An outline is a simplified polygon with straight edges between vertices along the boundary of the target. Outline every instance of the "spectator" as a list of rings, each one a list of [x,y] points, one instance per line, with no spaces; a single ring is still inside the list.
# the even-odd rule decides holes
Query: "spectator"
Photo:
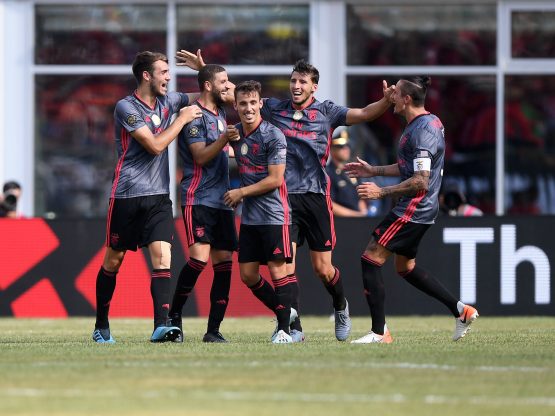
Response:
[[[339,128],[335,132],[331,142],[330,159],[326,167],[326,171],[330,179],[330,194],[333,206],[333,212],[335,216],[346,217],[361,217],[367,215],[367,206],[365,202],[359,199],[356,189],[359,181],[355,178],[350,178],[343,170],[345,163],[349,162],[351,157],[351,150],[349,140],[349,133],[347,129],[343,128]]]
[[[21,216],[18,212],[17,207],[18,202],[21,196],[22,190],[21,186],[18,182],[14,181],[7,181],[3,186],[3,191],[0,197],[0,217],[13,218],[21,218]]]

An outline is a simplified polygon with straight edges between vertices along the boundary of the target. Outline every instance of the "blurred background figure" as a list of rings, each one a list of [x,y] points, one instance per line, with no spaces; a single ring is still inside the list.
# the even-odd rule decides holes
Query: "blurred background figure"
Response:
[[[479,208],[468,203],[466,198],[460,187],[457,183],[447,183],[444,187],[439,198],[441,211],[445,214],[451,216],[462,216],[466,217],[473,216],[482,216],[483,212]]]
[[[366,202],[359,199],[357,194],[356,187],[359,181],[355,178],[349,178],[343,170],[344,165],[351,160],[351,150],[348,129],[341,127],[334,131],[330,152],[330,157],[326,169],[327,173],[330,178],[330,191],[333,207],[334,216],[349,217],[359,217],[366,216],[368,211]]]
[[[18,214],[17,205],[21,195],[22,190],[21,186],[18,182],[14,181],[7,181],[3,186],[3,191],[0,197],[0,217],[13,218],[18,218],[22,217]]]

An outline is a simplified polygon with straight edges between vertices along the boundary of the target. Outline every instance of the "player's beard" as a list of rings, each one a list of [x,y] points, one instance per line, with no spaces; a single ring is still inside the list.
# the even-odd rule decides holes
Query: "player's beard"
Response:
[[[223,106],[224,104],[224,102],[221,96],[221,91],[212,91],[211,93],[211,97],[215,104],[219,107]]]
[[[160,87],[156,87],[155,85],[151,84],[150,87],[150,91],[151,95],[157,97],[161,97],[165,95],[166,94],[162,93]]]

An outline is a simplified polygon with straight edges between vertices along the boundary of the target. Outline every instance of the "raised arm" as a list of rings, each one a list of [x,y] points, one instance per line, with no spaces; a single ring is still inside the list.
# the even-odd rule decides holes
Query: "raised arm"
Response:
[[[388,86],[387,82],[383,79],[382,84],[384,97],[379,101],[369,104],[363,108],[350,108],[346,115],[346,121],[347,125],[352,125],[364,122],[372,121],[382,115],[389,107],[392,103],[391,99],[395,86]]]
[[[148,126],[145,125],[130,133],[132,137],[138,141],[150,154],[157,155],[161,154],[177,136],[183,127],[194,119],[202,116],[202,111],[198,106],[192,105],[181,109],[178,116],[170,126],[158,135],[154,135],[151,131]]]

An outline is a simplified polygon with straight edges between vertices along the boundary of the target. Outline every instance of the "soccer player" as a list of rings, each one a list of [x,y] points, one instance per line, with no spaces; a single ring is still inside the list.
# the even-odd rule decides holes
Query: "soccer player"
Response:
[[[319,102],[314,95],[318,88],[319,72],[315,67],[302,60],[296,63],[290,77],[290,99],[282,100],[271,98],[263,100],[262,117],[280,129],[287,139],[287,156],[285,177],[292,211],[292,226],[293,262],[287,265],[290,290],[292,294],[292,307],[298,311],[298,294],[299,290],[295,273],[295,255],[297,246],[302,245],[305,239],[308,243],[313,270],[321,280],[332,299],[335,312],[335,336],[340,341],[345,341],[350,334],[351,326],[348,304],[344,294],[340,271],[332,264],[332,251],[335,245],[335,237],[332,204],[329,193],[329,179],[325,171],[333,129],[342,125],[350,125],[374,120],[385,112],[390,105],[390,97],[395,87],[390,87],[383,81],[384,98],[363,108],[349,108],[337,105],[330,101]],[[205,65],[199,49],[196,54],[181,49],[176,55],[179,65],[186,65],[193,69],[198,69]],[[302,326],[298,317],[290,327],[302,333]]]
[[[224,203],[233,208],[243,199],[241,222],[239,238],[239,260],[241,279],[251,290],[253,294],[275,313],[278,323],[272,338],[273,343],[289,343],[294,342],[290,333],[291,316],[295,320],[296,312],[291,310],[291,297],[287,274],[286,261],[292,261],[292,247],[290,239],[290,211],[286,184],[284,178],[286,163],[287,146],[285,137],[279,129],[262,119],[260,112],[262,107],[261,86],[258,81],[244,81],[235,88],[235,106],[241,122],[237,125],[240,139],[231,143],[238,166],[242,187],[227,192],[224,197]],[[275,290],[259,273],[260,264],[267,264]],[[299,332],[292,330],[294,337],[302,336]]]
[[[115,109],[115,139],[118,156],[108,208],[105,256],[96,280],[96,298],[97,310],[95,327],[92,337],[98,343],[115,343],[110,331],[108,314],[116,283],[116,276],[127,250],[137,251],[137,247],[148,247],[152,265],[151,288],[154,310],[154,331],[150,339],[153,343],[172,340],[181,334],[179,328],[168,326],[168,315],[170,290],[171,243],[173,238],[173,224],[172,205],[169,195],[169,169],[167,148],[185,124],[202,114],[198,106],[187,106],[194,97],[183,93],[168,92],[170,77],[167,57],[160,53],[145,51],[137,54],[132,65],[132,70],[138,85],[134,93],[119,101]],[[177,114],[175,121],[169,125],[173,114]]]
[[[214,274],[210,296],[211,305],[206,333],[203,338],[203,342],[227,342],[220,332],[220,325],[223,320],[228,305],[231,277],[233,251],[237,250],[237,238],[233,210],[224,204],[223,195],[230,189],[228,167],[228,141],[239,138],[235,126],[227,126],[225,113],[222,107],[225,101],[233,101],[232,84],[229,82],[226,69],[218,65],[206,65],[198,72],[198,82],[201,93],[196,103],[202,110],[202,116],[185,126],[178,138],[179,151],[183,162],[183,177],[181,183],[181,202],[187,242],[189,249],[189,259],[180,272],[169,315],[172,325],[182,328],[182,310],[201,273],[211,258]],[[175,340],[182,343],[183,334]]]
[[[356,188],[361,199],[379,199],[389,196],[399,197],[398,203],[379,225],[374,229],[370,241],[361,258],[364,291],[370,310],[372,321],[371,331],[366,335],[351,342],[356,343],[391,343],[393,339],[386,325],[384,305],[385,294],[381,267],[394,252],[396,270],[407,282],[443,303],[455,317],[456,322],[453,340],[457,340],[465,336],[471,324],[479,316],[476,309],[459,301],[437,280],[424,269],[416,265],[416,257],[418,246],[424,234],[434,222],[439,210],[438,196],[441,185],[445,147],[444,128],[439,118],[427,111],[424,106],[426,93],[431,81],[429,77],[414,77],[398,80],[393,96],[395,113],[404,118],[407,124],[399,141],[397,163],[386,166],[372,166],[360,159],[345,166],[346,172],[352,177],[400,176],[401,182],[395,186],[381,187],[371,182],[361,184]]]

